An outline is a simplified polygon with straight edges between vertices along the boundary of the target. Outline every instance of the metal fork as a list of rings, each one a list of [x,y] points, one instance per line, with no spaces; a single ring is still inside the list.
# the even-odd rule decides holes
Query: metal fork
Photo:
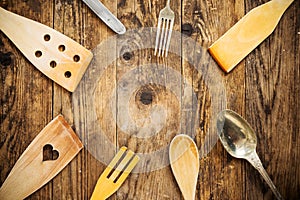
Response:
[[[174,22],[174,18],[175,16],[173,11],[171,10],[170,5],[170,0],[167,0],[167,4],[166,7],[161,10],[159,15],[157,31],[156,38],[155,46],[155,50],[154,55],[156,55],[158,51],[158,57],[163,56],[165,53],[165,57],[167,57],[172,31]]]
[[[124,153],[126,152],[127,148],[128,147],[123,146],[118,152],[110,163],[101,175],[99,179],[98,180],[93,193],[90,200],[104,200],[113,194],[121,185],[138,162],[139,161],[139,157],[137,156],[130,150],[127,151],[126,156]]]

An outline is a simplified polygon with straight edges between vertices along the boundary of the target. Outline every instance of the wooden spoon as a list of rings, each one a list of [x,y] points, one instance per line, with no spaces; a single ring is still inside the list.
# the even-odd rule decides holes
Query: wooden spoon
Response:
[[[199,170],[199,158],[198,149],[195,143],[188,135],[181,134],[174,137],[170,145],[169,156],[172,170],[181,191],[185,200],[194,200],[195,198],[196,187]]]
[[[229,72],[242,60],[265,39],[273,32],[281,17],[285,11],[290,5],[294,0],[273,0],[264,4],[253,9],[248,13],[231,28],[221,37],[213,44],[209,48],[209,52],[225,72]]]

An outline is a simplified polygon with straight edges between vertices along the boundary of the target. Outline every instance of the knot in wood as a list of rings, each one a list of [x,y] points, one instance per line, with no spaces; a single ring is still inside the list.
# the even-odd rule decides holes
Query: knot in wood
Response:
[[[193,32],[193,28],[191,24],[187,23],[186,23],[182,25],[182,33],[188,36],[191,36]]]
[[[13,53],[7,52],[9,53],[4,53],[0,52],[0,62],[2,66],[6,67],[10,65],[12,61],[11,54]]]

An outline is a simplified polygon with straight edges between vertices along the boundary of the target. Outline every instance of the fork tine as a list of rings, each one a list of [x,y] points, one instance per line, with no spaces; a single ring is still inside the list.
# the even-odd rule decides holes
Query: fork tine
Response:
[[[125,182],[124,181],[136,165],[139,161],[140,158],[136,155],[135,155],[126,168],[123,172],[122,174],[117,181],[117,185],[119,183]]]
[[[159,58],[162,50],[162,46],[164,38],[164,32],[166,31],[165,28],[165,20],[166,19],[162,18],[162,29],[160,37],[160,41],[158,53],[158,56]]]
[[[119,164],[116,168],[112,175],[108,178],[111,180],[115,181],[118,176],[123,170],[125,167],[129,162],[132,157],[133,157],[134,153],[135,152],[133,152],[130,150],[129,150],[124,158]]]
[[[139,160],[138,156],[135,156],[133,152],[129,150],[128,151],[125,156],[124,155],[124,154],[127,149],[125,146],[120,148],[120,149],[111,162],[107,167],[98,180],[95,187],[91,197],[90,200],[93,200],[106,199],[119,189],[119,188],[125,180],[129,174],[135,166]],[[113,171],[114,166],[117,168]],[[111,174],[110,177],[106,177],[110,174]],[[117,167],[116,167],[117,163],[119,163]],[[124,157],[123,159],[121,160],[122,157]]]
[[[170,42],[171,37],[173,28],[174,20],[169,20],[171,21],[170,26],[169,33],[167,41],[165,53],[165,57],[167,57],[169,48]]]
[[[158,22],[157,32],[156,36],[155,49],[154,55],[156,55],[158,48],[159,37],[161,29],[160,26],[161,28],[161,20],[159,17]]]
[[[166,23],[165,31],[164,40],[162,51],[162,58],[164,55],[165,52],[166,54],[166,46],[169,30],[168,31],[169,23],[169,19],[165,19]]]
[[[101,175],[102,176],[103,176],[107,177],[109,174],[113,169],[115,167],[117,163],[120,159],[127,149],[125,146],[121,147],[120,149],[113,159],[109,164]]]

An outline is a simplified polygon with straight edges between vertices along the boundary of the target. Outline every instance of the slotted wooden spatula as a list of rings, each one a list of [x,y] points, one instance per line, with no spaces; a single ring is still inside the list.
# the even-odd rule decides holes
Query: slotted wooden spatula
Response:
[[[273,32],[281,17],[285,11],[294,0],[273,0],[264,4],[253,9],[248,13],[241,19],[231,28],[213,44],[209,48],[210,53],[224,71],[228,73],[254,49],[265,39]]]
[[[83,147],[81,142],[68,123],[64,120],[63,116],[59,115],[53,120],[40,132],[23,153],[17,161],[0,189],[0,200],[20,200],[25,198],[37,190],[57,175],[78,153]],[[47,149],[51,151],[51,156],[44,157],[43,152]]]
[[[72,92],[75,90],[92,58],[92,53],[76,42],[63,34],[49,27],[37,22],[5,10],[0,7],[0,28],[10,39],[34,66],[51,79],[63,87]]]

